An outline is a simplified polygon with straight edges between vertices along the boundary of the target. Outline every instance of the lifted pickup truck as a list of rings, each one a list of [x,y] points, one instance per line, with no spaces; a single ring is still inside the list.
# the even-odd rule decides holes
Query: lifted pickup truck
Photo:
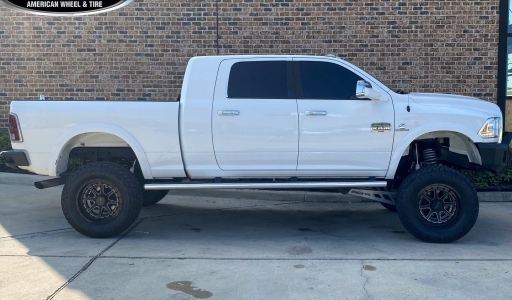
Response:
[[[466,235],[476,222],[479,210],[478,196],[472,183],[457,170],[478,169],[501,172],[508,164],[508,145],[502,143],[502,114],[497,105],[479,99],[453,95],[394,92],[376,79],[348,62],[332,57],[304,56],[212,56],[191,58],[187,66],[180,99],[176,102],[88,101],[12,101],[9,126],[13,150],[0,153],[10,165],[39,174],[60,177],[34,183],[40,189],[65,183],[61,199],[64,215],[73,228],[89,237],[110,237],[120,234],[134,223],[143,206],[155,204],[172,189],[237,189],[356,188],[349,192],[379,201],[390,210],[396,210],[403,225],[412,235],[426,242],[451,242]],[[70,166],[78,163],[81,167],[73,172]]]

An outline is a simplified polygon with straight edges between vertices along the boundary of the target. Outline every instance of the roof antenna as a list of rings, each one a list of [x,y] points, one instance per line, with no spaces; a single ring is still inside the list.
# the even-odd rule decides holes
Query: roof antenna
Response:
[[[44,94],[40,94],[40,100],[43,100],[44,102],[45,98]]]

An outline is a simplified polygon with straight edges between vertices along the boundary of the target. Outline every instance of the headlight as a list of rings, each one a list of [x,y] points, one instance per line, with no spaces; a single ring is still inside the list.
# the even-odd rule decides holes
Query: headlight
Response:
[[[501,119],[500,117],[496,117],[494,118],[489,118],[484,124],[478,133],[482,138],[499,138],[499,143],[501,143],[502,129]]]

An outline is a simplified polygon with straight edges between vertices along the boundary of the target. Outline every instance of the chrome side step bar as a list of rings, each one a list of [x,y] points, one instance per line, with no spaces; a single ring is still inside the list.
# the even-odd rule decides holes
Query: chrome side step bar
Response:
[[[157,183],[145,184],[145,190],[162,190],[185,189],[285,189],[308,188],[342,188],[365,187],[387,187],[387,181],[370,181],[348,182],[308,182],[276,182],[260,183],[256,182],[240,183],[236,182],[232,183]]]

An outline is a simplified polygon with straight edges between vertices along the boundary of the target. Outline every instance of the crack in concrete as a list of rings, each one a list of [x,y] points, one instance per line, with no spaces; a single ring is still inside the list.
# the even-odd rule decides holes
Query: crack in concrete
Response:
[[[363,289],[366,295],[366,299],[372,299],[372,298],[369,293],[367,289],[366,290],[366,285],[367,285],[369,281],[369,277],[365,276],[364,273],[364,269],[365,267],[364,262],[365,261],[361,260],[362,265],[360,273],[361,277],[362,277],[366,280],[365,281],[363,284]]]

